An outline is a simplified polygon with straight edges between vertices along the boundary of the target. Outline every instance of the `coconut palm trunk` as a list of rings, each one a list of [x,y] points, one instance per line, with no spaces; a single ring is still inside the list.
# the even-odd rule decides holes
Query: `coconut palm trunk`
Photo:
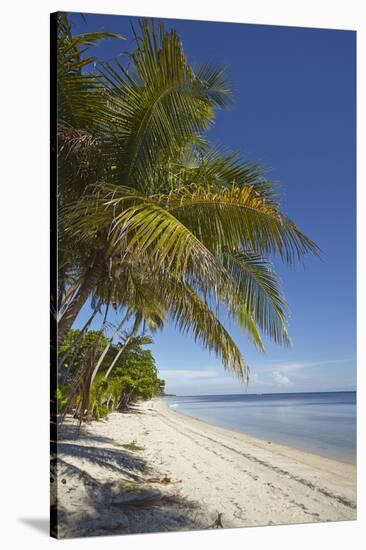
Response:
[[[99,301],[97,306],[94,310],[92,314],[87,321],[80,331],[77,337],[73,343],[73,348],[70,348],[69,352],[65,354],[63,358],[58,362],[58,372],[60,376],[60,380],[59,383],[62,388],[65,384],[69,374],[74,363],[81,346],[84,336],[92,322],[99,309],[100,301]],[[65,365],[66,360],[70,354],[72,350],[72,355],[71,360],[67,367]]]
[[[125,315],[113,334],[100,356],[91,376],[91,380],[90,384],[92,384],[99,369],[105,357],[111,346],[114,339],[119,332],[120,332],[130,313],[128,309]]]
[[[58,342],[61,342],[66,334],[71,328],[78,314],[92,292],[95,288],[103,273],[102,262],[99,260],[95,260],[87,272],[82,283],[81,284],[77,293],[67,308],[59,322],[58,327]]]
[[[126,348],[132,337],[137,333],[139,325],[140,325],[140,319],[136,319],[132,330],[119,350],[107,371],[106,370],[105,377],[103,378],[107,379],[109,376],[118,359]]]
[[[75,297],[79,287],[78,283],[73,283],[75,284],[70,285],[66,291],[62,293],[62,295],[59,301],[57,320],[59,322],[61,319],[63,315],[64,310],[67,309],[69,303],[71,303],[73,297]]]
[[[101,301],[99,301],[96,308],[94,308],[93,312],[87,321],[81,329],[78,335],[75,339],[73,343],[75,349],[71,349],[58,361],[58,368],[60,369],[64,364],[66,360],[73,350],[73,357],[79,349],[81,341],[91,324],[94,318],[98,312]]]

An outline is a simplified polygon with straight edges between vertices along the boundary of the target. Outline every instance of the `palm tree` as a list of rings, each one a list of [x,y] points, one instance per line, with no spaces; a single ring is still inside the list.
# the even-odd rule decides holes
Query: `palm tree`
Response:
[[[221,356],[224,366],[245,380],[248,376],[247,367],[237,347],[219,320],[219,309],[221,304],[250,336],[259,349],[263,349],[260,330],[282,345],[289,343],[286,325],[286,305],[268,257],[276,253],[288,264],[301,259],[307,252],[317,254],[317,246],[282,213],[275,187],[258,166],[242,161],[236,156],[216,150],[206,141],[206,132],[214,121],[215,109],[227,106],[230,102],[229,85],[224,70],[206,65],[194,71],[187,62],[179,38],[174,30],[168,32],[144,21],[135,35],[136,49],[128,57],[128,68],[118,61],[103,65],[98,74],[77,72],[71,104],[60,119],[60,173],[64,182],[60,191],[60,304],[64,306],[59,321],[60,341],[71,327],[81,308],[89,297],[117,307],[129,306],[128,282],[149,288],[182,331],[190,330],[204,345]],[[71,127],[64,125],[69,111],[73,114]],[[83,89],[82,101],[76,100],[76,89]]]
[[[202,134],[212,122],[215,106],[224,105],[227,101],[228,90],[223,72],[204,67],[194,74],[185,59],[179,39],[174,30],[167,34],[161,26],[159,37],[154,28],[150,30],[145,21],[142,25],[142,37],[136,36],[137,47],[130,57],[130,62],[134,68],[134,80],[118,61],[115,66],[105,64],[102,75],[89,75],[85,83],[85,75],[70,68],[63,54],[59,63],[64,67],[60,73],[69,75],[66,88],[73,91],[71,105],[60,109],[59,147],[60,157],[60,206],[74,197],[80,196],[88,183],[108,180],[120,183],[126,181],[134,188],[145,188],[156,183],[152,180],[158,166],[174,160],[185,144],[202,141]],[[66,251],[60,262],[61,295],[67,286],[74,288],[75,292],[59,323],[60,339],[67,332],[98,279],[105,274],[108,268],[103,247],[106,237],[102,238],[96,254],[95,247],[83,249],[78,242],[78,254],[75,258],[75,246],[61,226],[60,238],[61,252]],[[84,264],[83,285],[73,284],[72,268],[82,260]],[[84,91],[80,99],[77,93],[78,88]],[[84,43],[85,37],[72,40]],[[66,43],[70,41],[68,28]],[[76,102],[75,117],[73,106]]]

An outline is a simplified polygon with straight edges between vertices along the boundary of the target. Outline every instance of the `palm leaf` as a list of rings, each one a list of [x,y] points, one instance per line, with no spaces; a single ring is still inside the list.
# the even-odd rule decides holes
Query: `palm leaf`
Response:
[[[186,284],[180,284],[174,287],[174,294],[171,303],[171,315],[179,330],[183,333],[192,334],[195,340],[200,341],[205,348],[215,353],[222,361],[224,368],[236,376],[241,380],[248,383],[249,377],[249,369],[234,341],[224,327],[213,313],[211,309],[203,302],[191,286]]]
[[[239,295],[251,313],[258,327],[276,343],[281,344],[290,345],[290,339],[286,328],[287,316],[287,309],[285,300],[281,292],[278,278],[273,269],[269,261],[262,256],[250,251],[240,252],[225,251],[222,256],[223,265],[233,278]]]
[[[122,181],[127,178],[144,188],[151,172],[162,155],[175,156],[184,144],[199,136],[213,122],[214,108],[228,105],[229,87],[224,70],[203,67],[195,74],[186,61],[180,40],[174,30],[167,32],[161,27],[159,33],[145,21],[141,25],[141,36],[137,38],[138,47],[129,57],[130,67],[128,71],[118,60],[112,63],[102,65],[101,72],[111,91],[111,103],[113,128],[109,131],[120,145],[117,170]]]

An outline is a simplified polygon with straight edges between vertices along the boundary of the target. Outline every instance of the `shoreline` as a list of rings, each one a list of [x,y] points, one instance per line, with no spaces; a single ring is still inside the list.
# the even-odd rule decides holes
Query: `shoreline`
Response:
[[[221,513],[223,528],[351,520],[356,519],[356,470],[355,466],[267,441],[204,422],[169,408],[165,399],[155,399],[139,404],[125,413],[112,413],[107,420],[87,424],[77,434],[77,425],[69,419],[60,431],[58,450],[57,490],[60,526],[58,534],[60,538],[117,533],[125,534],[206,529],[212,527]]]
[[[168,410],[175,414],[180,415],[184,418],[188,418],[196,421],[203,424],[202,428],[206,425],[214,428],[218,428],[225,431],[236,435],[240,434],[249,440],[253,440],[253,442],[257,440],[260,442],[268,443],[268,439],[263,438],[240,431],[233,428],[225,427],[212,423],[207,420],[203,420],[194,416],[187,414],[169,406],[164,397],[164,404]],[[323,455],[319,453],[302,449],[298,447],[277,442],[271,440],[269,443],[280,448],[284,448],[290,451],[297,451],[306,455],[309,455],[333,462],[353,466],[356,470],[357,466],[357,461],[355,462],[348,461]]]

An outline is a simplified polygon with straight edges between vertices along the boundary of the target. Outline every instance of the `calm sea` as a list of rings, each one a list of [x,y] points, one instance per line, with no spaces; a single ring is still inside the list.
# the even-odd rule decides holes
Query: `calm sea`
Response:
[[[317,393],[237,395],[219,395],[184,397],[172,397],[168,399],[170,407],[182,413],[221,427],[244,433],[330,458],[349,463],[356,463],[356,392],[332,392],[330,393]]]

